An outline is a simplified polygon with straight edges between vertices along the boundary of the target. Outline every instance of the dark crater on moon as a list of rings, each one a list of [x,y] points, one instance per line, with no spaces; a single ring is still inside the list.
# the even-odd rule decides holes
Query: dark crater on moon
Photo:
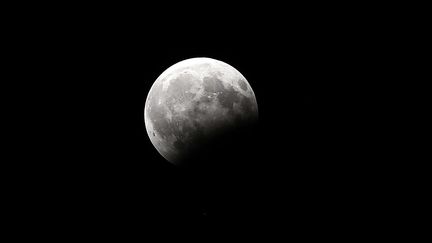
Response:
[[[244,80],[240,79],[238,81],[240,88],[244,90],[245,92],[247,89],[247,85]]]

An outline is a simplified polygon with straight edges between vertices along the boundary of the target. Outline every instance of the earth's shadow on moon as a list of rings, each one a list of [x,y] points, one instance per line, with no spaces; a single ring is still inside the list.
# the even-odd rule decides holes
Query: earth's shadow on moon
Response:
[[[176,187],[184,198],[181,200],[186,201],[189,206],[193,204],[193,208],[201,208],[211,217],[217,215],[226,215],[232,213],[239,214],[245,203],[250,200],[256,187],[257,175],[260,170],[259,149],[259,123],[256,121],[229,129],[221,130],[214,134],[211,138],[204,141],[192,151],[184,159],[180,165],[172,166],[176,173]]]
[[[258,135],[258,122],[252,121],[247,123],[243,123],[234,127],[230,127],[222,128],[216,131],[202,139],[196,141],[196,145],[186,154],[176,166],[180,171],[189,172],[196,172],[209,173],[233,170],[239,169],[252,163],[251,158],[252,153],[257,141]]]

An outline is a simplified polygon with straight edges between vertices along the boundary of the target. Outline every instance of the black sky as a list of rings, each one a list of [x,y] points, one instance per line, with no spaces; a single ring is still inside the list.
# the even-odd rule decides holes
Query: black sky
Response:
[[[379,51],[380,43],[375,34],[379,31],[366,21],[363,15],[352,10],[338,11],[329,5],[327,11],[305,6],[298,12],[291,8],[263,8],[264,16],[258,11],[246,11],[245,16],[202,14],[163,20],[160,14],[146,15],[159,9],[111,7],[106,8],[80,8],[76,11],[58,11],[36,23],[29,23],[29,35],[34,41],[29,49],[31,60],[38,63],[35,73],[46,85],[50,98],[41,97],[49,107],[46,112],[50,122],[42,122],[53,134],[42,151],[34,151],[43,158],[42,163],[28,165],[28,172],[37,171],[40,176],[34,176],[37,183],[29,187],[28,195],[35,203],[28,212],[39,218],[97,228],[111,228],[139,234],[144,222],[149,218],[202,222],[209,224],[233,224],[241,222],[259,227],[267,222],[282,220],[287,228],[297,232],[324,231],[336,228],[349,230],[350,223],[365,220],[371,208],[371,197],[365,196],[376,167],[366,152],[377,148],[368,143],[368,129],[373,122],[369,116],[364,116],[374,95],[374,83],[380,78],[374,75],[382,57]],[[164,70],[177,62],[191,57],[209,57],[229,63],[244,75],[255,92],[261,120],[255,132],[237,144],[227,142],[227,148],[207,159],[213,162],[219,160],[222,165],[214,170],[183,170],[174,167],[160,156],[147,137],[144,124],[144,103],[151,85]]]

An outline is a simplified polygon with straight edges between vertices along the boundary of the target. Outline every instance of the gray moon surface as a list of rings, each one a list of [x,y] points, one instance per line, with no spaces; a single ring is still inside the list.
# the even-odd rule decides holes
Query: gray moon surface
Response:
[[[210,139],[215,133],[240,126],[249,122],[255,122],[258,118],[258,108],[255,95],[250,85],[244,76],[233,67],[221,61],[209,58],[190,58],[177,63],[167,69],[156,79],[149,92],[145,103],[144,116],[146,131],[153,145],[164,158],[175,165],[181,164],[183,159],[204,141]]]

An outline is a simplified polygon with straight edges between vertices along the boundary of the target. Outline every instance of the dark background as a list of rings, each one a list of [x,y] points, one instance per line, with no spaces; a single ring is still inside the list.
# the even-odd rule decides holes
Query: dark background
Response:
[[[201,228],[213,229],[215,225],[262,228],[270,225],[299,234],[326,234],[336,231],[349,232],[367,228],[381,220],[379,197],[386,192],[375,184],[380,169],[372,152],[379,148],[379,137],[370,137],[370,127],[375,124],[374,116],[378,111],[372,104],[376,94],[377,82],[381,77],[376,71],[380,67],[384,54],[380,48],[385,43],[378,37],[383,29],[380,24],[368,22],[372,18],[354,11],[337,11],[331,6],[306,6],[297,11],[293,8],[252,11],[240,16],[234,11],[224,14],[183,15],[164,20],[158,15],[142,14],[141,9],[111,6],[107,8],[80,8],[76,11],[66,10],[39,16],[37,22],[27,21],[23,48],[27,50],[28,62],[35,63],[32,73],[47,95],[40,95],[37,129],[43,139],[32,138],[38,145],[30,154],[39,163],[25,163],[30,183],[25,183],[25,200],[20,201],[33,222],[82,231],[106,230],[137,235],[148,221],[159,220],[182,225],[200,221]],[[201,163],[221,164],[214,167],[183,169],[174,167],[158,154],[146,134],[144,122],[144,103],[151,85],[166,68],[182,60],[194,57],[209,57],[229,63],[245,76],[255,93],[259,109],[260,122],[253,132],[226,142],[217,154],[210,154]],[[145,14],[154,11],[147,8]]]

